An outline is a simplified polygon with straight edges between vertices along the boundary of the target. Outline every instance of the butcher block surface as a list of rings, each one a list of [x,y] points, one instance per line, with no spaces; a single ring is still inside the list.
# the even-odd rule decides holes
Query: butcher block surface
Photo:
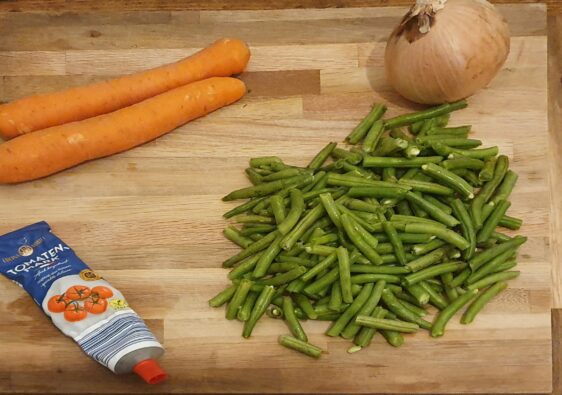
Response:
[[[129,152],[88,163],[42,180],[14,186],[0,186],[0,234],[43,219],[90,265],[122,292],[168,350],[161,362],[171,376],[165,384],[148,387],[134,376],[116,376],[84,355],[73,341],[59,333],[23,290],[3,278],[0,283],[0,392],[79,392],[83,393],[148,392],[466,393],[547,393],[552,390],[551,295],[550,206],[547,109],[547,49],[545,5],[499,5],[512,30],[511,54],[492,84],[468,100],[469,108],[452,114],[451,125],[472,124],[475,138],[483,139],[485,146],[498,145],[520,177],[512,198],[510,214],[525,220],[520,232],[530,237],[518,255],[522,274],[467,327],[454,319],[441,339],[432,339],[425,331],[407,336],[404,346],[392,349],[379,335],[368,349],[348,355],[349,341],[325,337],[326,322],[304,322],[310,341],[328,351],[318,362],[277,345],[277,336],[288,332],[283,322],[262,318],[250,340],[242,339],[240,322],[224,320],[224,309],[210,309],[206,301],[228,284],[221,262],[238,250],[220,233],[227,224],[221,214],[238,203],[225,203],[219,199],[229,191],[248,185],[243,172],[251,156],[278,155],[290,164],[305,165],[328,141],[341,141],[376,101],[388,103],[390,116],[421,108],[401,99],[384,80],[383,57],[386,38],[407,9],[402,7],[248,11],[207,11],[0,13],[0,101],[8,101],[29,94],[56,90],[152,67],[184,57],[222,37],[235,36],[247,40],[253,55],[246,72],[240,76],[247,84],[249,92],[240,102],[182,127],[168,135]]]

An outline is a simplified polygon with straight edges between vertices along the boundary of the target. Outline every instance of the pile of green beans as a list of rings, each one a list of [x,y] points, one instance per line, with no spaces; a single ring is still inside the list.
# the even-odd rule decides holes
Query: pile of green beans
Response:
[[[461,323],[470,324],[487,303],[507,287],[507,281],[519,276],[515,270],[517,250],[527,239],[509,232],[521,228],[522,220],[506,215],[510,206],[509,197],[517,180],[517,174],[510,170],[508,156],[498,155],[498,147],[480,148],[481,140],[469,139],[470,125],[447,127],[451,112],[466,107],[466,102],[460,101],[384,120],[386,106],[377,104],[345,140],[353,147],[344,150],[331,141],[305,167],[289,166],[276,156],[252,158],[246,174],[253,185],[230,193],[223,200],[249,199],[223,215],[234,222],[224,230],[224,236],[243,249],[223,263],[233,284],[210,300],[211,307],[227,305],[226,319],[243,321],[243,337],[249,338],[263,315],[284,321],[290,333],[279,338],[279,344],[315,358],[321,357],[322,349],[310,343],[301,322],[307,320],[331,321],[327,336],[339,336],[354,343],[349,352],[356,352],[369,345],[377,332],[394,348],[404,343],[404,334],[426,330],[434,337],[442,336],[448,322],[457,312],[466,307]]]

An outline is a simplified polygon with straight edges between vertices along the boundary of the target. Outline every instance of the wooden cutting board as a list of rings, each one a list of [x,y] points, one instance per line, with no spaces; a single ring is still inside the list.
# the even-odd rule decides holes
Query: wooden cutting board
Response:
[[[248,392],[517,393],[551,392],[551,263],[549,245],[549,196],[547,173],[546,11],[544,5],[508,5],[499,7],[510,23],[513,37],[510,58],[490,86],[470,99],[468,109],[453,114],[452,124],[473,124],[474,136],[489,145],[499,145],[520,176],[510,213],[526,220],[521,232],[530,238],[519,254],[522,275],[467,328],[453,319],[444,338],[432,339],[424,332],[408,337],[400,349],[391,348],[378,336],[369,349],[352,355],[345,353],[350,343],[322,335],[327,323],[305,322],[312,342],[329,351],[318,362],[277,346],[277,335],[288,332],[282,322],[263,318],[250,341],[241,338],[241,323],[225,321],[223,309],[209,309],[206,301],[228,283],[220,262],[238,250],[220,235],[226,223],[220,215],[235,204],[224,204],[219,198],[231,190],[247,185],[243,172],[250,156],[278,155],[290,164],[304,165],[327,141],[341,141],[375,101],[388,103],[390,116],[416,108],[396,95],[385,82],[382,65],[386,38],[406,8],[382,8],[263,11],[80,13],[0,13],[0,100],[11,100],[31,93],[46,92],[174,61],[223,36],[236,36],[249,41],[253,55],[247,72],[242,75],[250,92],[241,102],[183,127],[168,136],[126,153],[86,164],[46,179],[21,185],[0,187],[0,233],[44,219],[82,258],[128,296],[129,303],[140,313],[168,350],[161,362],[171,375],[168,383],[150,388],[132,376],[117,377],[82,354],[76,345],[56,330],[23,290],[2,278],[0,284],[0,392]]]

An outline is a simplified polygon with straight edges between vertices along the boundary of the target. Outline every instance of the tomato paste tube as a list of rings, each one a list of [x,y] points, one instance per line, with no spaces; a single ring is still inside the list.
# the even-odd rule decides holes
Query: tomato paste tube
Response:
[[[163,348],[141,318],[129,307],[121,293],[93,271],[61,240],[51,232],[50,226],[44,221],[10,233],[0,237],[0,272],[26,290],[60,330],[75,341],[87,355],[117,374],[134,372],[138,374],[147,382],[153,384],[165,379],[166,375],[155,360],[165,352]]]

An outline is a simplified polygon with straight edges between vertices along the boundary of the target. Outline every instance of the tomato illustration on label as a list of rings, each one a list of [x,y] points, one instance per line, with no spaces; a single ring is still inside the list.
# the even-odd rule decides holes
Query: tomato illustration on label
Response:
[[[62,295],[55,295],[49,299],[48,303],[48,307],[49,311],[53,312],[57,312],[57,313],[65,311],[65,310],[69,303],[73,302],[64,294]]]
[[[91,293],[92,295],[96,294],[101,298],[105,298],[105,299],[109,298],[113,296],[113,291],[109,288],[105,286],[97,286],[91,289]]]
[[[73,322],[80,321],[86,318],[88,313],[87,312],[84,308],[77,303],[73,302],[69,304],[64,312],[64,318],[68,321]]]
[[[108,303],[106,299],[102,298],[97,298],[93,297],[88,299],[84,302],[84,309],[88,312],[94,314],[100,314],[106,311],[107,309]]]
[[[81,300],[86,298],[90,296],[91,292],[90,288],[82,285],[74,285],[69,288],[65,293],[66,297],[72,300]]]

